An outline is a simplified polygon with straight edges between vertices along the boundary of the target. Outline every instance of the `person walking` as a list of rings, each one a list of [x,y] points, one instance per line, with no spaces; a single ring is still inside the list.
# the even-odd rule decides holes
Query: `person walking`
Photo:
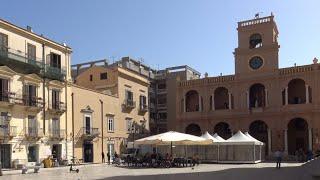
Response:
[[[105,163],[105,156],[104,152],[101,153],[102,159],[102,163]]]
[[[108,163],[110,166],[110,157],[111,159],[110,155],[109,150],[107,153]]]
[[[282,152],[279,150],[278,149],[275,153],[276,163],[276,168],[280,169],[281,165],[282,157]]]

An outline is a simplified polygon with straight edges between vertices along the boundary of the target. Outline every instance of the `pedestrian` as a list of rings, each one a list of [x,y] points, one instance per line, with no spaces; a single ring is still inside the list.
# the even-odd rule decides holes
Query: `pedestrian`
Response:
[[[109,151],[107,153],[108,163],[110,166],[110,155]]]
[[[105,156],[104,152],[101,153],[102,159],[102,163],[105,163]]]
[[[279,150],[278,149],[275,153],[276,163],[276,168],[280,169],[281,165],[282,157],[282,152]]]

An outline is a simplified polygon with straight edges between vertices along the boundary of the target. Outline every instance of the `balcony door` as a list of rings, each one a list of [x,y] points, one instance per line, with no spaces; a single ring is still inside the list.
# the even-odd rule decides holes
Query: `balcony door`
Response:
[[[25,105],[32,106],[36,106],[37,104],[37,89],[35,85],[24,85],[24,97]]]
[[[52,108],[55,109],[60,109],[60,92],[57,90],[52,90]]]
[[[51,127],[51,131],[52,135],[57,136],[61,135],[60,134],[60,122],[59,118],[52,118]]]
[[[27,49],[28,53],[27,51],[27,56],[29,63],[34,64],[36,63],[36,46],[32,45],[33,44],[29,44],[27,45]]]
[[[0,152],[1,164],[2,168],[11,168],[11,144],[0,144]]]
[[[60,69],[61,69],[61,56],[57,54],[53,53],[51,53],[50,56],[50,66],[53,67]]]
[[[5,56],[3,55],[7,55],[8,49],[8,36],[2,33],[0,33],[0,55]]]
[[[87,115],[85,117],[85,132],[86,134],[90,134],[91,132],[91,116]]]
[[[9,99],[9,91],[8,93],[9,89],[9,83],[7,79],[0,79],[0,101],[8,101]]]
[[[35,136],[37,133],[37,121],[35,117],[36,116],[28,116],[28,134],[32,136]]]

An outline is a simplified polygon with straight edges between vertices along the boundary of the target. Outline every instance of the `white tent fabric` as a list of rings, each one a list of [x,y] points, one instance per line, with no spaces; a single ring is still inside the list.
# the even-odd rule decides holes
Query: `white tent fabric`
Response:
[[[208,139],[213,141],[213,143],[218,142],[219,142],[219,140],[215,138],[208,133],[208,131],[207,131],[201,136],[199,136],[205,139]]]
[[[224,142],[226,140],[221,137],[216,133],[212,136],[217,140],[219,141],[217,142]]]
[[[235,145],[237,144],[241,144],[245,145],[245,144],[249,145],[256,144],[260,144],[256,141],[255,141],[244,134],[240,131],[238,131],[238,132],[224,142],[221,142],[221,144],[231,144]]]
[[[245,132],[245,135],[254,141],[257,142],[258,145],[263,145],[264,143],[258,140],[253,137],[247,132]]]
[[[140,139],[135,141],[135,144],[143,144],[152,145],[150,144],[159,145],[171,145],[169,144],[176,145],[201,145],[212,144],[212,140],[210,139],[206,139],[192,135],[181,133],[173,131],[171,131],[164,133],[155,135]]]

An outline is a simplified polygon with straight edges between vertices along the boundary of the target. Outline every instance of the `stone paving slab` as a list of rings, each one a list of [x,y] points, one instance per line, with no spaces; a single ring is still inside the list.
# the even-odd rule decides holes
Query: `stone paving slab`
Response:
[[[234,172],[238,172],[240,170],[251,172],[254,176],[259,176],[259,172],[268,174],[268,171],[277,173],[279,172],[283,172],[283,176],[289,173],[289,169],[295,168],[299,168],[303,163],[283,163],[282,165],[284,168],[279,171],[275,171],[275,163],[260,163],[258,164],[202,164],[193,168],[189,167],[181,168],[171,168],[167,169],[161,168],[142,168],[136,169],[121,167],[117,167],[112,165],[100,164],[77,166],[81,172],[77,173],[69,173],[69,167],[52,168],[48,169],[42,168],[38,174],[34,174],[33,170],[29,171],[33,173],[25,174],[26,175],[21,174],[21,169],[20,171],[4,172],[4,176],[0,177],[0,179],[13,180],[20,180],[24,179],[29,180],[41,180],[45,179],[52,180],[70,180],[75,180],[100,179],[131,179],[135,177],[134,179],[154,179],[156,176],[156,179],[161,179],[162,176],[165,179],[170,179],[179,176],[185,180],[185,177],[191,177],[196,174],[205,176],[202,178],[224,174],[229,172],[237,176]],[[217,173],[215,174],[207,174],[209,173]]]

